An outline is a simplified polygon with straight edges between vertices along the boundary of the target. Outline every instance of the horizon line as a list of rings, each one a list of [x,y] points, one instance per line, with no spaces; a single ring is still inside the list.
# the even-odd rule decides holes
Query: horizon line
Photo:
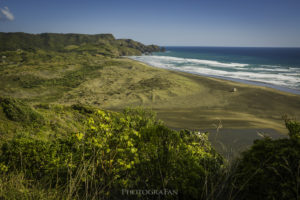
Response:
[[[200,45],[158,45],[161,47],[215,47],[232,48],[300,48],[300,46],[294,46],[296,47],[292,46],[223,46],[219,45],[221,46],[213,45],[202,45],[204,46]]]

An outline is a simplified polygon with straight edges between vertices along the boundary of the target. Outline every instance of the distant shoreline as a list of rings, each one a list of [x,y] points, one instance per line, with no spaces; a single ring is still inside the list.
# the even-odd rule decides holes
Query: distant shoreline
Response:
[[[200,74],[202,73],[193,72],[189,72],[178,70],[173,70],[176,71],[202,76],[214,78],[231,81],[239,83],[243,83],[245,84],[258,86],[265,87],[277,90],[283,92],[285,92],[293,94],[300,95],[300,90],[296,90],[294,89],[288,88],[281,86],[274,85],[267,83],[256,81],[242,80],[244,79],[231,78],[214,75]],[[153,67],[155,67],[154,65]],[[171,68],[170,70],[172,70]]]
[[[213,129],[216,123],[219,123],[218,119],[222,120],[223,129],[273,129],[280,133],[287,133],[282,116],[287,115],[298,118],[300,115],[300,95],[283,91],[268,87],[261,86],[257,84],[248,84],[240,82],[196,74],[150,66],[149,64],[129,58],[123,58],[130,60],[134,63],[140,63],[141,67],[136,67],[132,74],[143,81],[153,79],[144,79],[142,75],[146,73],[148,76],[161,78],[157,82],[160,80],[165,80],[172,83],[168,87],[159,89],[154,89],[145,93],[138,90],[130,91],[135,93],[138,99],[133,104],[133,100],[129,103],[117,105],[107,104],[104,109],[120,110],[125,106],[142,106],[150,108],[157,112],[158,118],[163,120],[168,126],[173,128],[204,129]],[[232,92],[235,87],[237,92]]]
[[[204,74],[200,73],[187,71],[181,70],[171,69],[158,67],[154,65],[152,65],[148,63],[137,60],[134,59],[129,56],[125,58],[128,58],[134,61],[140,62],[147,65],[157,68],[164,69],[172,71],[180,72],[190,74],[207,77],[213,78],[240,83],[257,86],[265,87],[277,90],[278,91],[284,92],[296,95],[300,95],[300,90],[298,90],[281,86],[275,85],[269,83],[265,83],[263,82],[246,80],[235,78],[225,77],[221,76]]]

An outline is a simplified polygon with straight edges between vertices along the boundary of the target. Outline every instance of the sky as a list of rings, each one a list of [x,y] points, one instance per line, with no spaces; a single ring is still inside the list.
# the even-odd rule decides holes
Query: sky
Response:
[[[111,33],[117,38],[129,38],[147,44],[155,44],[163,46],[227,46],[272,47],[300,47],[300,0],[0,0],[0,32],[16,32],[39,33],[49,32],[56,33],[81,33],[88,34]]]

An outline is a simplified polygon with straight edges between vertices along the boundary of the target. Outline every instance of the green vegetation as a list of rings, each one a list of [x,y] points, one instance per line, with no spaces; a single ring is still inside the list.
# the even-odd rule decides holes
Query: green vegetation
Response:
[[[162,190],[166,188],[178,191],[183,198],[199,199],[212,189],[210,184],[215,178],[224,161],[219,154],[215,152],[208,141],[206,133],[198,134],[188,131],[174,131],[168,128],[161,122],[157,121],[153,112],[136,109],[127,109],[122,113],[107,112],[77,105],[71,107],[53,108],[49,108],[44,105],[37,106],[55,112],[58,116],[62,111],[80,115],[86,115],[86,120],[77,123],[82,124],[82,131],[70,132],[66,134],[55,131],[47,124],[42,127],[32,129],[48,130],[48,134],[41,137],[34,130],[27,133],[28,129],[19,130],[12,138],[2,140],[0,161],[1,179],[0,185],[1,197],[13,199],[30,193],[39,195],[31,198],[41,198],[52,191],[57,189],[55,198],[82,199],[102,198],[100,199],[122,198],[122,189],[153,189]],[[4,181],[13,181],[21,177],[22,178],[24,190],[17,191],[13,196]],[[26,116],[35,111],[24,108],[19,112]],[[14,101],[7,101],[18,107]]]
[[[245,129],[261,129],[270,128],[282,133],[287,133],[281,116],[287,114],[291,116],[300,117],[300,96],[283,93],[269,89],[198,76],[190,74],[169,71],[148,66],[121,56],[122,55],[136,55],[160,49],[156,46],[146,46],[132,40],[117,40],[112,35],[50,34],[0,33],[1,37],[0,66],[0,96],[8,96],[23,100],[33,105],[42,103],[67,105],[80,104],[95,106],[110,110],[120,111],[128,106],[132,107],[141,106],[152,109],[157,112],[159,118],[165,121],[168,126],[177,129],[215,129],[212,124],[216,123],[217,119],[221,119],[224,128]],[[235,93],[229,91],[233,88],[237,88],[239,92]],[[42,37],[42,35],[49,35],[49,37]]]
[[[287,119],[286,124],[289,131],[290,139],[285,139],[273,140],[267,136],[265,139],[255,141],[252,147],[247,151],[242,154],[242,158],[238,162],[238,166],[233,176],[236,182],[236,184],[240,186],[238,191],[239,199],[299,199],[300,184],[300,142],[299,138],[300,134],[300,123],[293,120]]]
[[[299,188],[300,150],[299,131],[300,123],[286,118],[286,123],[291,135],[290,139],[273,140],[269,138],[255,141],[254,145],[237,160],[235,165],[230,166],[212,147],[208,140],[207,133],[199,133],[186,130],[176,131],[167,128],[161,121],[157,121],[154,113],[140,108],[134,109],[126,109],[121,113],[106,111],[92,107],[79,104],[64,106],[44,104],[39,104],[32,108],[22,101],[9,98],[1,98],[1,124],[10,124],[10,126],[0,130],[2,138],[0,146],[0,196],[5,199],[91,199],[95,198],[108,199],[118,199],[123,198],[138,199],[143,196],[125,196],[122,190],[138,189],[143,190],[165,190],[176,191],[176,195],[163,196],[168,199],[297,199]],[[11,116],[7,114],[6,108],[11,108]]]
[[[127,55],[136,55],[161,50],[155,45],[146,46],[132,40],[117,40],[111,34],[92,35],[70,34],[50,34],[0,33],[0,199],[7,199],[169,199],[299,199],[300,172],[300,123],[285,116],[285,125],[289,132],[289,138],[274,140],[268,137],[257,141],[237,159],[230,162],[215,151],[208,140],[208,133],[189,130],[207,127],[216,122],[216,116],[226,118],[215,127],[234,125],[238,127],[259,127],[263,125],[282,131],[282,126],[277,118],[284,113],[299,115],[299,97],[273,92],[269,90],[206,78],[201,79],[195,76],[153,68],[120,56]],[[155,191],[172,191],[167,195],[153,196],[137,194],[133,196],[127,193],[132,190]],[[239,92],[233,94],[229,92],[231,87],[237,87]],[[158,120],[154,112],[143,107],[149,107],[158,112]],[[276,103],[267,100],[276,99]],[[165,124],[159,119],[165,119]],[[126,106],[138,108],[131,109]]]
[[[94,35],[78,34],[58,34],[54,33],[32,34],[23,33],[19,32],[20,33],[0,33],[0,51],[8,51],[23,50],[34,51],[38,49],[50,50],[55,51],[69,51],[82,52],[87,51],[91,53],[96,53],[106,55],[135,55],[143,53],[150,53],[156,51],[160,51],[159,47],[155,45],[146,46],[138,42],[132,40],[126,39],[115,39],[112,34],[98,34]]]
[[[42,124],[43,122],[43,117],[39,114],[38,113],[33,111],[29,106],[21,102],[11,98],[4,98],[0,97],[0,104],[3,110],[3,111],[8,119],[14,121],[27,123],[31,123]]]

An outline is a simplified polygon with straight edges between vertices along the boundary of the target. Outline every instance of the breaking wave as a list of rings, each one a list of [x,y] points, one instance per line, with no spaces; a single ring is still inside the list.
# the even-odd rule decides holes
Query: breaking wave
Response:
[[[244,80],[265,83],[280,86],[291,88],[299,90],[300,88],[300,68],[294,68],[278,66],[266,65],[254,65],[243,63],[225,63],[217,61],[211,60],[193,59],[168,56],[144,55],[146,56],[131,56],[130,58],[146,63],[155,67],[163,68],[204,75],[221,77]]]

